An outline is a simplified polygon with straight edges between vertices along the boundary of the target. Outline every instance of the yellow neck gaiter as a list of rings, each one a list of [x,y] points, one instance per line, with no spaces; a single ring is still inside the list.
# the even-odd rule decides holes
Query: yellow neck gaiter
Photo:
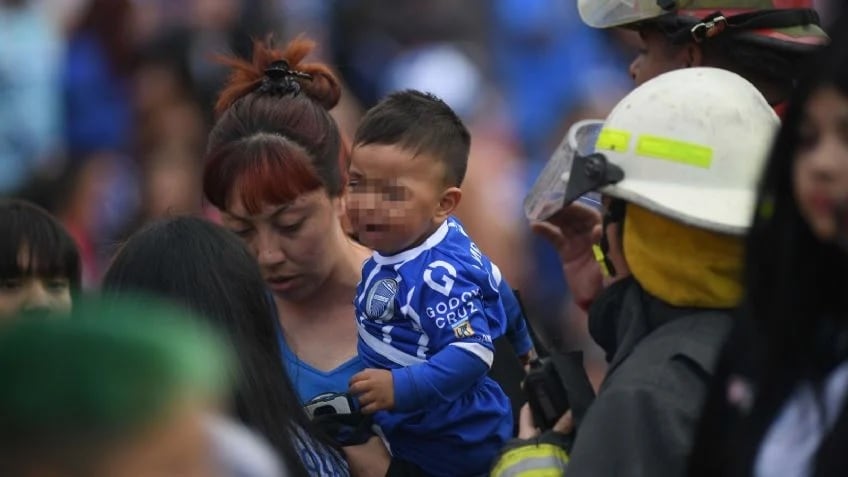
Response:
[[[707,308],[730,308],[738,305],[742,292],[743,242],[741,237],[730,236],[692,227],[663,217],[629,202],[626,211],[623,244],[625,258],[633,275],[647,292],[673,306]]]

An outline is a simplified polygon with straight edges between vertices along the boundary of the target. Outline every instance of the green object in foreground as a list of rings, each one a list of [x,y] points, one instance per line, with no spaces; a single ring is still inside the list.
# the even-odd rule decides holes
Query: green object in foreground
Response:
[[[34,316],[26,316],[0,328],[0,453],[21,451],[26,453],[61,449],[70,446],[96,447],[140,430],[160,417],[182,399],[218,397],[227,389],[231,357],[227,348],[215,333],[184,311],[152,301],[99,301],[76,302],[73,317],[63,320]]]

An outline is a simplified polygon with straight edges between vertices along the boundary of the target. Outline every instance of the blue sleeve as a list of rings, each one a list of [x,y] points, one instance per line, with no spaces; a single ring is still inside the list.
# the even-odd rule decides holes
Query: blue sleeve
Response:
[[[491,367],[494,354],[490,325],[498,326],[506,320],[501,302],[496,295],[484,295],[483,286],[489,287],[488,275],[467,270],[462,263],[435,259],[424,269],[413,293],[410,305],[417,313],[423,332],[424,346],[433,352],[426,361],[394,372],[396,404],[401,411],[432,399],[452,399],[473,386]]]
[[[444,402],[454,400],[461,396],[469,387],[488,372],[489,366],[475,355],[457,346],[449,346],[443,350],[437,353],[426,362],[392,370],[395,396],[396,410],[404,412],[418,409],[435,400]]]
[[[516,352],[520,356],[526,355],[533,347],[533,343],[530,335],[525,316],[517,299],[512,290],[505,280],[501,280],[499,290],[507,320],[507,325],[506,336]]]

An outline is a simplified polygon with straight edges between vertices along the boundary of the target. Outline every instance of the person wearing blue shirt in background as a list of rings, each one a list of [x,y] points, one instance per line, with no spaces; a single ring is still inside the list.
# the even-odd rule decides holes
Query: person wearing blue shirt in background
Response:
[[[359,333],[359,355],[367,369],[352,376],[350,392],[358,397],[364,413],[373,413],[391,448],[393,461],[388,474],[470,476],[485,474],[501,445],[512,436],[512,412],[509,400],[499,385],[487,375],[494,358],[494,340],[506,334],[509,324],[499,291],[502,282],[499,271],[469,238],[458,221],[450,215],[462,199],[460,187],[466,168],[471,135],[446,103],[430,94],[409,90],[390,95],[365,115],[354,138],[348,195],[350,219],[361,243],[376,251],[364,266],[354,303]]]

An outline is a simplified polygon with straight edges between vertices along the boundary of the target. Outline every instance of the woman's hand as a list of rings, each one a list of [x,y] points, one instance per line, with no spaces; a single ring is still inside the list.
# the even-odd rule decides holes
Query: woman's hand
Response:
[[[375,435],[365,443],[360,445],[343,447],[346,459],[349,465],[351,475],[354,477],[384,477],[388,470],[391,458],[381,438]]]

